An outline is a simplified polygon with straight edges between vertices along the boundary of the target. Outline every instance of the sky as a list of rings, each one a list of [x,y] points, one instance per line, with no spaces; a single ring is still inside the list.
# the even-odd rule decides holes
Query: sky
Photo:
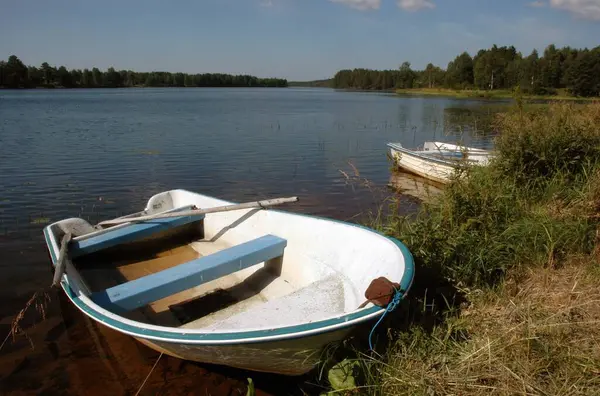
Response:
[[[303,80],[330,78],[337,70],[349,68],[394,69],[407,60],[415,68],[422,68],[430,62],[443,67],[459,53],[467,51],[473,55],[480,49],[498,45],[513,45],[525,55],[535,48],[541,52],[549,44],[582,48],[600,46],[600,0],[179,0],[169,2],[165,0],[0,0],[0,60],[16,54],[26,65],[39,65],[44,62],[69,68],[107,68],[195,73],[218,72]]]

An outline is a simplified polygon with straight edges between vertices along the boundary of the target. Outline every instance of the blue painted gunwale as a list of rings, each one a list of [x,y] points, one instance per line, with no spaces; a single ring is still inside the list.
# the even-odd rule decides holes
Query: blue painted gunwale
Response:
[[[385,308],[375,306],[338,317],[299,325],[280,327],[272,329],[237,332],[213,332],[209,333],[191,332],[187,329],[181,329],[162,327],[171,331],[157,329],[157,327],[144,324],[134,325],[112,318],[81,299],[69,285],[66,274],[61,283],[63,290],[76,307],[96,321],[116,330],[135,337],[171,343],[214,345],[249,343],[263,343],[289,339],[301,338],[329,332],[358,324],[364,321],[376,318],[385,312]],[[397,246],[403,254],[405,265],[403,276],[399,283],[403,300],[411,287],[414,276],[414,259],[407,247],[401,242],[378,231],[361,225],[319,216],[300,214],[268,209],[271,211],[288,215],[306,217],[339,223],[363,229],[380,235],[389,240]],[[44,228],[45,239],[51,256],[53,266],[55,266],[58,252],[52,248],[49,226]]]
[[[164,270],[141,277],[92,294],[89,298],[96,304],[116,314],[127,312],[141,307],[158,300],[188,289],[283,255],[287,243],[285,239],[269,234],[184,263]]]

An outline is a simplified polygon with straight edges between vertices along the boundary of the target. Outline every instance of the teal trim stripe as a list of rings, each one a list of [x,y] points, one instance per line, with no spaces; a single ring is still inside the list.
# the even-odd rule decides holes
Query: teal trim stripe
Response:
[[[265,338],[264,341],[259,340],[251,342],[271,342],[267,337],[278,336],[287,336],[286,340],[306,336],[301,332],[323,329],[323,333],[330,331],[327,327],[338,325],[377,313],[383,313],[385,309],[375,306],[356,312],[350,313],[338,318],[324,320],[298,325],[265,330],[261,330],[233,333],[180,333],[149,329],[139,326],[134,326],[116,320],[97,311],[82,301],[74,292],[69,285],[63,282],[62,286],[66,294],[76,306],[97,321],[112,327],[131,334],[136,337],[161,339],[165,342],[192,342],[208,342],[213,341],[223,343],[232,343],[241,342],[247,339],[260,338]],[[405,268],[402,278],[399,282],[404,299],[412,284],[414,275],[414,263],[413,256],[404,244],[399,241],[380,232],[361,225],[346,222],[317,216],[291,213],[272,210],[271,211],[293,215],[302,216],[336,222],[364,229],[383,236],[398,246],[404,256]],[[57,259],[51,244],[48,226],[44,230],[45,238],[51,255],[53,266]]]

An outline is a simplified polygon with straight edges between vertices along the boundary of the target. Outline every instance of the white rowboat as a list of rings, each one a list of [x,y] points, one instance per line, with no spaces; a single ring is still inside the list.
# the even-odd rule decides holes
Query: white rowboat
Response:
[[[66,232],[73,232],[60,285],[71,302],[86,315],[98,323],[133,337],[150,348],[181,359],[231,366],[245,369],[293,375],[306,373],[319,363],[323,349],[331,342],[341,340],[360,324],[374,322],[386,309],[369,302],[365,306],[365,291],[373,279],[384,277],[400,285],[399,292],[404,296],[411,286],[414,269],[412,255],[401,242],[358,225],[281,211],[251,208],[242,210],[164,218],[126,223],[100,230],[78,217],[61,220],[44,228],[45,238],[54,267],[59,259],[61,239]],[[208,209],[232,204],[219,199],[183,190],[172,190],[152,196],[143,211],[124,218],[132,218],[159,213],[183,211],[196,208]]]
[[[485,166],[494,155],[492,152],[482,149],[460,146],[438,142],[425,142],[422,150],[413,150],[405,148],[399,143],[388,143],[391,157],[397,166],[405,170],[439,183],[448,183],[453,175],[460,166],[467,165],[476,165]]]

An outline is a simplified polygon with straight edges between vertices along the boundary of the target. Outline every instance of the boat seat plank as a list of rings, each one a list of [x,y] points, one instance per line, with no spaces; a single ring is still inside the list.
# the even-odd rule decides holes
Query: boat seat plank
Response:
[[[136,241],[153,235],[160,232],[165,231],[203,219],[205,214],[148,220],[137,223],[130,223],[123,226],[107,230],[91,237],[79,240],[73,240],[69,247],[69,253],[71,258],[75,258],[121,244]],[[175,211],[189,210],[192,206],[179,208]]]
[[[270,234],[179,265],[92,294],[91,299],[97,304],[115,313],[126,312],[146,305],[174,294],[266,261],[282,256],[288,241],[284,239]]]

